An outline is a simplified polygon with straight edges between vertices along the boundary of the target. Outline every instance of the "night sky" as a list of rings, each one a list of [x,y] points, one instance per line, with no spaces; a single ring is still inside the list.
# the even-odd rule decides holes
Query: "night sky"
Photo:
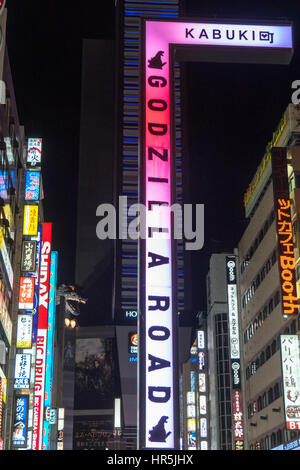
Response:
[[[293,1],[251,1],[229,2],[186,0],[186,17],[237,19],[287,19],[293,21],[295,33],[294,42],[295,52],[290,66],[280,66],[189,63],[187,67],[187,103],[191,201],[205,204],[205,245],[202,251],[193,253],[191,279],[194,293],[193,306],[195,311],[205,308],[205,301],[203,280],[208,268],[209,254],[214,251],[232,250],[237,244],[245,227],[243,196],[286,107],[291,100],[291,83],[300,78],[300,6]],[[59,282],[74,282],[76,236],[77,164],[79,149],[79,135],[82,38],[114,39],[114,0],[86,0],[81,3],[68,0],[7,0],[8,13],[7,42],[20,121],[24,125],[26,136],[43,137],[43,172],[45,196],[45,221],[53,221],[53,248],[59,250]]]

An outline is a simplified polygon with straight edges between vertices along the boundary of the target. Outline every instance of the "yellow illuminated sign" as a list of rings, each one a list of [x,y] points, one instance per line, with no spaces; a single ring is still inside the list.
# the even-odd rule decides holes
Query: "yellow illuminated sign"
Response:
[[[23,231],[23,235],[30,235],[34,236],[37,235],[38,225],[38,206],[36,205],[25,205],[24,208],[24,216]]]

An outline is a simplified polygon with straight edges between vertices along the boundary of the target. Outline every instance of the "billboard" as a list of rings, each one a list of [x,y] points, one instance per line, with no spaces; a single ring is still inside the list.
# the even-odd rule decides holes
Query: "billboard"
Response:
[[[274,205],[276,217],[276,231],[277,235],[278,263],[281,286],[282,310],[284,315],[290,315],[297,314],[299,301],[297,295],[295,273],[295,263],[293,233],[291,211],[291,202],[289,198],[289,193],[287,169],[287,149],[282,147],[272,148],[272,165]]]
[[[42,146],[42,139],[40,138],[30,138],[28,139],[27,148],[27,157],[26,161],[28,166],[31,167],[37,167],[41,166]]]
[[[30,387],[30,380],[31,358],[31,354],[28,354],[23,353],[19,354],[15,354],[15,361],[14,384],[14,389],[29,389]]]
[[[114,372],[113,349],[113,338],[76,338],[76,344],[75,367],[75,390],[74,394],[75,398],[74,405],[74,409],[86,409],[113,408],[114,400]],[[69,351],[70,345],[66,344],[66,355]]]
[[[300,372],[299,349],[299,339],[297,335],[280,335],[281,351],[281,363],[283,387],[284,405],[286,428],[287,430],[296,431],[300,430]]]
[[[45,377],[46,365],[47,337],[48,321],[49,288],[50,278],[51,244],[52,223],[42,223],[41,257],[40,262],[39,287],[39,294],[38,317],[36,345],[35,387],[34,397],[33,418],[32,450],[41,450],[42,444],[43,418],[44,408]]]
[[[55,322],[56,304],[57,271],[58,253],[54,251],[51,254],[50,277],[49,302],[48,313],[48,322],[47,345],[46,361],[45,384],[45,394],[44,407],[50,410],[52,406],[52,391],[53,371],[54,349]],[[43,429],[43,441],[42,450],[50,450],[50,420],[44,420]]]
[[[28,201],[38,201],[40,198],[40,185],[41,175],[40,171],[36,170],[27,170],[26,172],[25,185],[25,200]]]
[[[36,252],[37,242],[32,240],[24,240],[22,244],[21,270],[23,272],[35,272],[36,268]]]
[[[33,309],[34,301],[34,278],[30,277],[20,277],[19,298],[19,309]]]
[[[171,210],[174,198],[176,160],[173,139],[175,132],[173,101],[174,51],[171,46],[176,45],[176,50],[184,58],[188,47],[187,57],[200,55],[198,46],[203,46],[203,53],[213,61],[211,52],[221,45],[224,49],[224,60],[236,62],[247,61],[286,63],[290,60],[292,52],[292,28],[290,24],[226,24],[219,22],[188,21],[183,18],[179,20],[144,20],[142,32],[142,57],[143,77],[141,97],[143,105],[141,133],[140,178],[140,202],[145,205],[145,232],[139,237],[139,295],[138,306],[139,316],[139,393],[140,399],[139,448],[179,448],[179,400],[177,356],[177,309],[174,288],[176,280],[174,259],[175,248]],[[220,60],[220,48],[214,57],[216,61]]]
[[[15,407],[13,428],[12,435],[12,447],[19,448],[27,448],[27,422],[29,398],[28,395],[17,395],[16,398]]]
[[[73,433],[73,450],[105,450],[107,447],[107,442],[111,437],[113,426],[113,415],[106,415],[102,416],[97,416],[93,417],[87,416],[74,416]]]
[[[243,424],[242,396],[241,391],[242,390],[236,389],[232,391],[233,403],[233,435],[235,443],[235,450],[243,450],[244,435]]]
[[[26,314],[33,316],[33,327],[32,342],[36,344],[37,338],[37,331],[38,315],[39,293],[39,270],[41,254],[42,227],[39,225],[37,236],[33,237],[30,237],[30,241],[34,241],[36,244],[35,265],[35,269],[33,273],[28,273],[28,277],[34,278],[34,300],[33,309],[26,310]]]
[[[38,226],[38,222],[39,206],[37,205],[25,205],[24,208],[24,216],[23,231],[23,235],[27,235],[36,236],[37,234]]]
[[[33,347],[32,346],[32,329],[33,319],[31,315],[23,314],[25,315],[18,315],[17,334],[17,338],[16,347],[18,348],[22,348],[24,349]]]

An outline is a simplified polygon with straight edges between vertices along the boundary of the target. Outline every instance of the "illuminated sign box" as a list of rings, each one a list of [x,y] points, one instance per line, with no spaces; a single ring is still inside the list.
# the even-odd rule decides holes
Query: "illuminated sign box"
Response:
[[[16,354],[15,359],[15,366],[14,385],[14,389],[29,389],[30,387],[30,378],[31,358],[31,354]]]
[[[35,282],[33,277],[22,277],[20,278],[19,299],[19,309],[33,309],[34,303],[34,286]]]
[[[27,148],[27,165],[31,167],[36,167],[41,165],[42,147],[42,139],[40,138],[30,138],[28,139]]]
[[[23,235],[28,235],[35,236],[37,235],[38,225],[38,219],[39,209],[38,205],[25,205],[24,208],[24,216],[23,231]]]
[[[276,217],[276,227],[278,254],[278,264],[281,286],[282,311],[284,315],[292,315],[298,313],[299,300],[297,294],[295,272],[295,261],[293,235],[291,212],[291,202],[289,198],[289,193],[287,169],[287,149],[282,147],[272,148],[272,168],[274,205]]]
[[[35,201],[39,200],[40,196],[40,185],[41,175],[40,171],[34,170],[28,170],[27,172],[26,170],[25,189],[25,200],[28,201]]]
[[[36,252],[37,242],[32,240],[24,240],[22,244],[22,250],[21,267],[21,271],[24,272],[35,272],[36,268]]]
[[[18,448],[22,448],[27,447],[27,430],[28,404],[28,395],[17,395],[16,398],[14,420],[12,438],[12,446]]]
[[[139,330],[140,402],[140,448],[166,448],[170,449],[179,447],[178,378],[176,359],[177,337],[176,323],[177,315],[176,295],[174,293],[176,278],[174,258],[174,238],[172,238],[171,207],[173,200],[175,157],[174,144],[171,140],[171,130],[173,126],[173,78],[175,54],[176,49],[176,60],[195,60],[225,62],[288,63],[292,55],[292,29],[290,24],[244,24],[182,20],[143,20],[142,25],[142,55],[143,78],[142,91],[144,109],[141,129],[140,180],[140,202],[146,206],[146,237],[139,240],[140,253],[139,280],[139,299],[138,310],[140,314]],[[155,431],[159,427],[164,429],[163,436]]]
[[[16,346],[18,348],[31,348],[32,344],[32,316],[30,315],[18,315],[17,337],[17,341]]]
[[[299,349],[299,339],[297,335],[280,335],[281,351],[281,359],[282,377],[283,387],[284,405],[286,428],[287,430],[296,431],[300,431],[300,372]]]

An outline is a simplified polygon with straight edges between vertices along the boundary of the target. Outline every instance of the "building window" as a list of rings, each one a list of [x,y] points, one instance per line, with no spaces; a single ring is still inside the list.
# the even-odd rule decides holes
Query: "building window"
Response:
[[[276,434],[273,432],[271,435],[271,448],[277,447],[276,446]]]
[[[272,342],[271,349],[272,355],[275,354],[276,350],[276,340],[273,340]]]
[[[271,404],[274,400],[273,388],[271,387],[268,391],[268,404]]]
[[[270,346],[267,346],[266,351],[266,360],[268,360],[271,356],[271,350]]]
[[[275,399],[279,398],[280,394],[279,387],[279,383],[276,383],[274,387],[274,399],[277,400]]]

